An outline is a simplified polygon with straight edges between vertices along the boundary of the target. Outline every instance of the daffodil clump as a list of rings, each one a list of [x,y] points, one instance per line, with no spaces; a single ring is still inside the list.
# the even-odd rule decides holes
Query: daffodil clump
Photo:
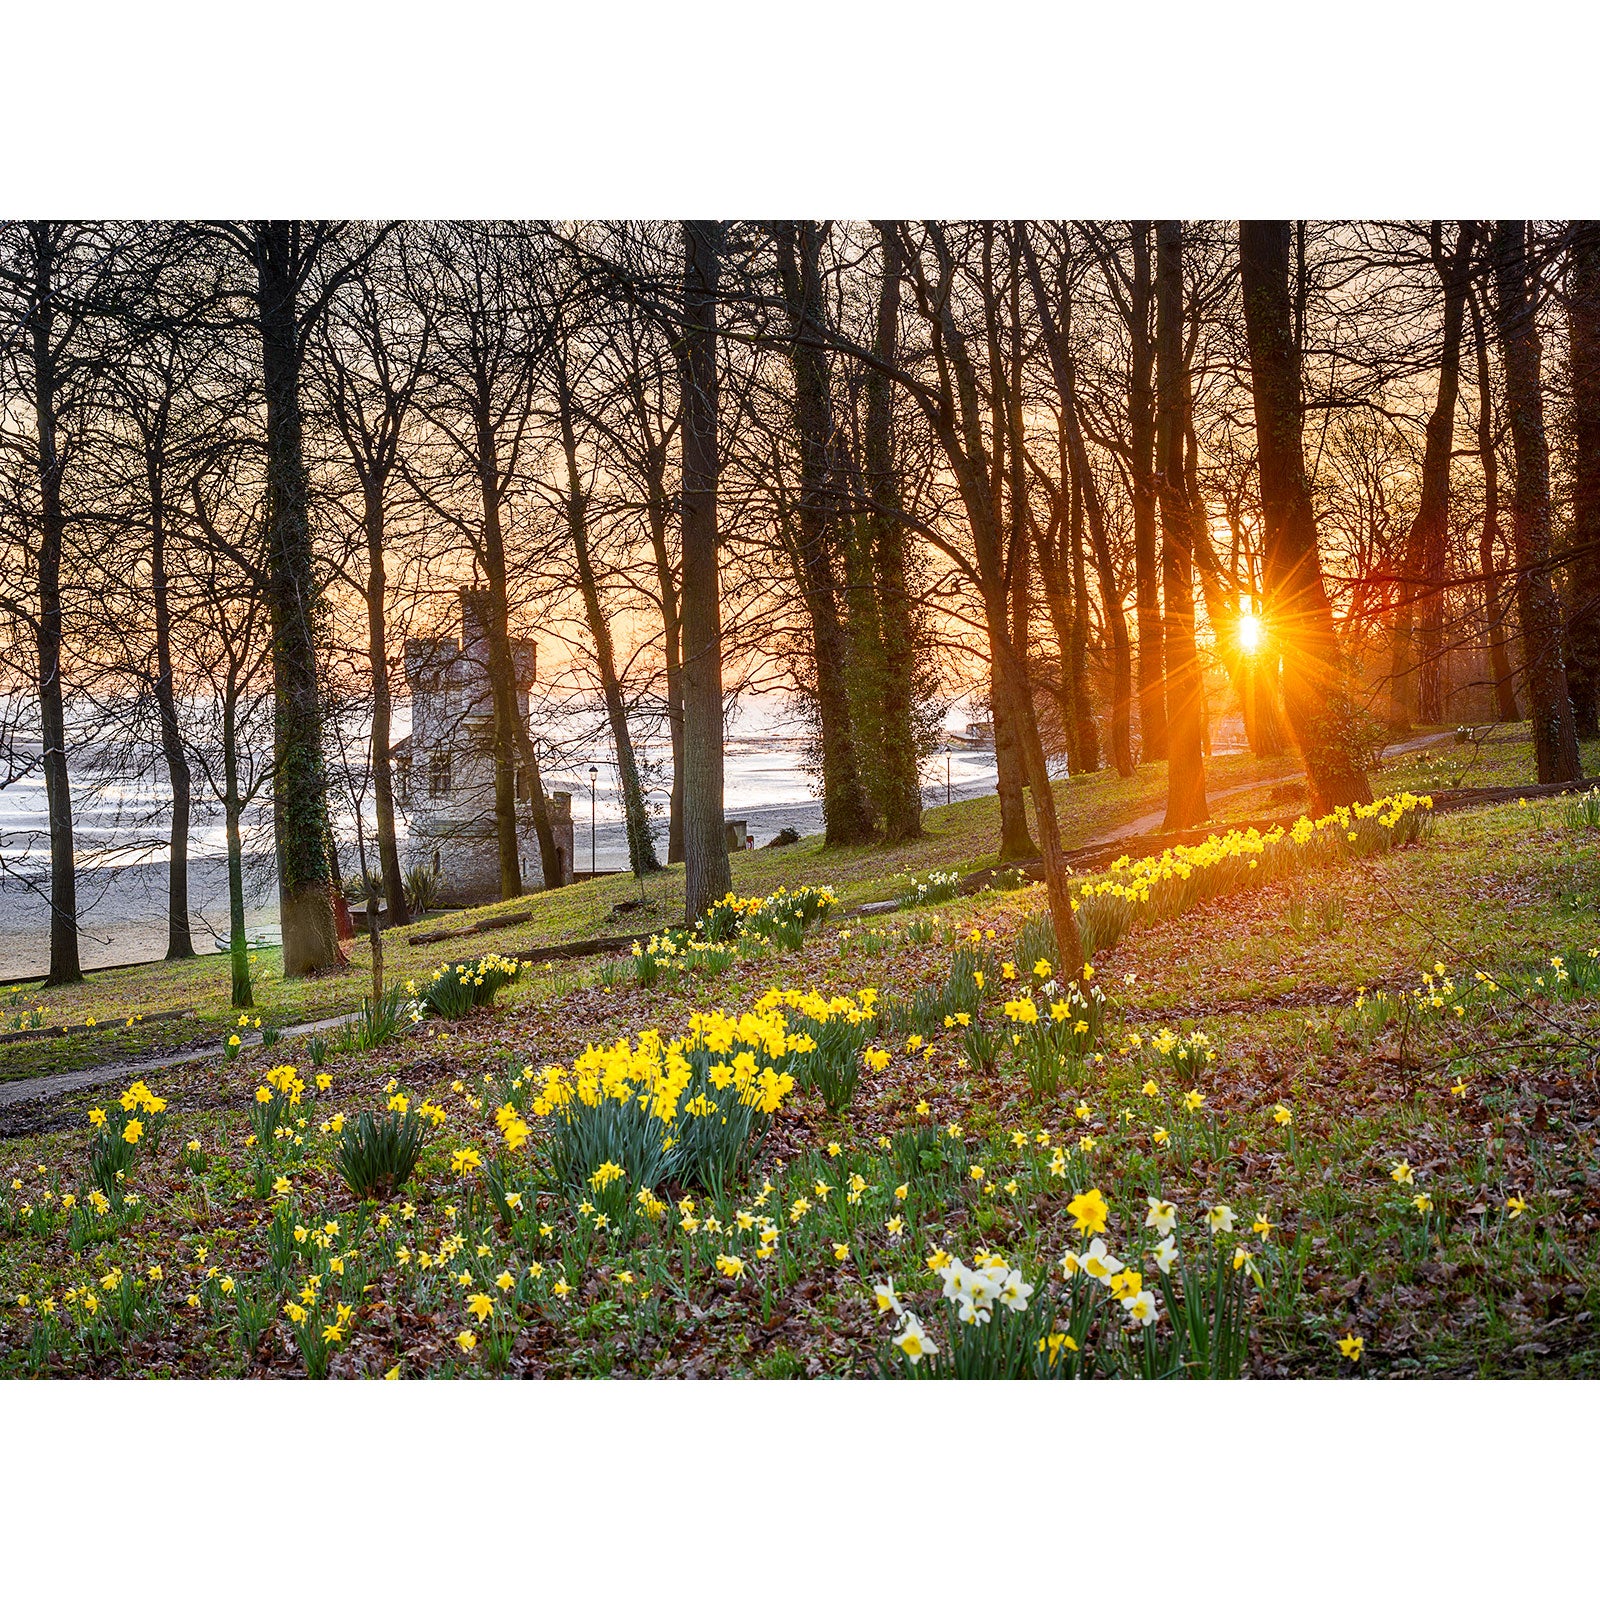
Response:
[[[533,964],[491,953],[472,964],[458,963],[433,969],[427,984],[414,992],[413,1015],[417,1021],[430,1014],[449,1020],[464,1017],[474,1008],[491,1006],[499,990],[516,981]]]
[[[1366,858],[1421,840],[1431,822],[1432,797],[1407,793],[1385,796],[1369,805],[1342,806],[1315,821],[1302,817],[1289,829],[1229,831],[1195,846],[1177,846],[1151,858],[1120,857],[1102,876],[1078,886],[1074,901],[1085,951],[1091,954],[1111,948],[1134,926],[1167,920],[1202,902],[1306,869],[1311,864],[1349,857]]]
[[[1153,1272],[1114,1256],[1106,1238],[1111,1207],[1098,1187],[1074,1194],[1065,1208],[1079,1239],[1059,1261],[1060,1285],[1042,1271],[1026,1273],[992,1250],[977,1255],[971,1268],[941,1248],[926,1261],[943,1286],[938,1308],[941,1343],[930,1337],[921,1319],[901,1303],[892,1278],[874,1289],[878,1309],[896,1317],[891,1356],[881,1362],[884,1375],[951,1378],[1238,1377],[1248,1352],[1248,1324],[1254,1291],[1266,1287],[1260,1260],[1273,1224],[1258,1213],[1253,1249],[1235,1236],[1236,1212],[1223,1202],[1204,1207],[1202,1240],[1192,1263],[1180,1251],[1177,1206],[1150,1195],[1138,1246]]]
[[[796,1086],[789,1064],[817,1047],[809,1035],[791,1029],[781,1006],[765,1006],[733,1017],[719,1011],[693,1015],[686,1033],[668,1040],[654,1029],[608,1046],[591,1046],[570,1066],[552,1066],[541,1072],[530,1107],[548,1131],[550,1156],[558,1178],[571,1189],[581,1187],[606,1162],[616,1167],[630,1182],[652,1191],[671,1180],[721,1193],[759,1145],[780,1105]]]
[[[737,939],[784,949],[799,949],[807,928],[824,920],[838,901],[832,887],[805,885],[792,889],[782,886],[764,896],[741,897],[731,892],[707,910],[694,929],[699,938],[712,943],[726,943]]]
[[[847,1109],[859,1086],[863,1065],[876,1072],[888,1063],[887,1053],[867,1049],[878,1030],[877,991],[867,987],[853,994],[824,997],[815,991],[771,989],[756,1002],[755,1010],[758,1015],[787,1014],[790,1030],[790,1049],[795,1077],[802,1087],[816,1089],[831,1112]]]
[[[152,1093],[142,1079],[134,1082],[110,1109],[98,1105],[90,1110],[89,1121],[94,1130],[88,1156],[88,1171],[93,1188],[117,1204],[141,1147],[147,1152],[157,1150],[167,1118],[167,1100]]]
[[[1064,1080],[1073,1087],[1083,1087],[1086,1059],[1100,1041],[1110,1000],[1094,978],[1094,968],[1086,963],[1082,973],[1061,984],[1048,960],[1041,957],[1035,965],[1030,986],[1002,1002],[1013,1058],[1021,1065],[1034,1101],[1041,1103],[1054,1099]],[[1008,963],[1002,970],[1003,979],[1015,981],[1015,969]]]
[[[898,904],[902,910],[930,906],[952,900],[960,895],[962,880],[960,874],[952,870],[931,872],[924,878],[911,877],[910,888],[899,898]]]
[[[733,963],[738,953],[737,944],[703,939],[684,931],[664,930],[650,936],[647,941],[635,941],[631,948],[636,982],[642,988],[652,988],[664,974],[681,976],[698,971],[711,978],[727,970]]]
[[[0,1034],[35,1032],[49,1025],[46,1020],[51,1014],[51,1008],[40,1003],[20,1011],[8,1012],[0,1016]]]

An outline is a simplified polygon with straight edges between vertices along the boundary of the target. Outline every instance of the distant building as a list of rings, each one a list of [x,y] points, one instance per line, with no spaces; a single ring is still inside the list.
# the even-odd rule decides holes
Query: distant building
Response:
[[[494,720],[486,625],[488,590],[460,589],[461,637],[413,638],[406,643],[404,667],[412,701],[412,734],[395,747],[397,790],[409,823],[408,863],[432,868],[438,874],[440,904],[473,905],[495,901],[500,895],[499,851],[495,815]],[[529,889],[545,886],[524,775],[519,765],[515,777],[522,884]],[[558,791],[547,796],[563,883],[571,880],[574,845],[570,792]],[[518,718],[527,726],[530,686],[535,679],[536,647],[532,640],[512,640]]]

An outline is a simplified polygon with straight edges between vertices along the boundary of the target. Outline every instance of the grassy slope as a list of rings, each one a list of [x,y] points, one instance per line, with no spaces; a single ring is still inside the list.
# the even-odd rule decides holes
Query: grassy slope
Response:
[[[864,1288],[888,1270],[926,1308],[933,1292],[918,1259],[937,1240],[968,1253],[981,1238],[1037,1271],[1068,1242],[1060,1183],[1015,1206],[959,1185],[907,1249],[882,1236],[893,1181],[873,1137],[915,1121],[913,1103],[926,1097],[934,1124],[960,1119],[971,1155],[996,1176],[1023,1167],[1006,1134],[1042,1126],[1067,1145],[1087,1125],[1101,1144],[1077,1183],[1101,1185],[1114,1202],[1114,1242],[1130,1239],[1148,1191],[1177,1200],[1185,1216],[1216,1197],[1275,1219],[1278,1285],[1260,1318],[1253,1363],[1258,1374],[1334,1374],[1336,1334],[1359,1330],[1369,1345],[1362,1373],[1596,1373],[1600,1272],[1593,1215],[1600,1206],[1592,1052],[1596,1000],[1548,1009],[1541,1000],[1458,1022],[1442,1011],[1413,1033],[1362,1041],[1331,1021],[1358,983],[1378,987],[1444,962],[1458,980],[1480,964],[1528,989],[1553,951],[1593,941],[1600,893],[1600,842],[1562,828],[1556,803],[1442,817],[1428,846],[1375,862],[1324,868],[1299,889],[1345,910],[1339,933],[1296,932],[1289,916],[1290,885],[1275,883],[1135,934],[1101,963],[1103,979],[1130,984],[1128,1027],[1204,1027],[1218,1052],[1201,1077],[1210,1148],[1152,1154],[1148,1127],[1187,1118],[1165,1066],[1116,1055],[1083,1086],[1094,1121],[1072,1121],[1073,1090],[1052,1106],[1030,1107],[1014,1068],[976,1075],[945,1038],[931,1064],[898,1056],[839,1119],[806,1095],[786,1111],[776,1138],[782,1197],[859,1168],[873,1185],[853,1262],[836,1270],[823,1226],[809,1248],[823,1259],[757,1319],[755,1292],[688,1274],[664,1315],[615,1287],[617,1269],[658,1270],[590,1238],[575,1301],[531,1312],[516,1363],[552,1374],[614,1371],[790,1374],[841,1371],[882,1346]],[[577,972],[514,990],[500,1013],[335,1066],[336,1092],[312,1111],[311,1160],[295,1178],[310,1215],[347,1211],[314,1119],[380,1100],[389,1074],[452,1105],[452,1124],[424,1165],[417,1243],[455,1228],[447,1150],[460,1139],[492,1147],[493,1087],[475,1114],[449,1088],[651,1024],[675,1029],[698,1006],[744,1004],[772,981],[906,994],[943,970],[947,951],[909,939],[904,913],[871,931],[820,933],[798,955],[760,962],[672,991],[604,990]],[[260,1061],[175,1071],[162,1084],[180,1120],[157,1165],[138,1174],[149,1212],[120,1240],[81,1263],[21,1232],[0,1241],[0,1308],[119,1263],[137,1270],[157,1259],[188,1283],[198,1241],[229,1271],[245,1269],[268,1203],[250,1199],[238,1138]],[[335,1370],[372,1372],[401,1357],[408,1371],[475,1371],[448,1342],[463,1314],[449,1303],[440,1323],[373,1316]],[[81,1185],[84,1097],[42,1114],[38,1131],[0,1145],[0,1179]],[[242,1371],[236,1352],[178,1311],[175,1332],[97,1360],[94,1371]],[[994,929],[1003,949],[1040,896],[990,893],[954,909],[963,923]],[[1430,1236],[1387,1170],[1401,1158],[1415,1166],[1444,1223]],[[20,1362],[29,1317],[0,1312],[0,1371]],[[191,1134],[217,1153],[203,1185],[179,1169],[178,1152]],[[576,1222],[552,1196],[553,1254]],[[1295,1107],[1295,1144],[1271,1125],[1278,1100]],[[1520,1191],[1534,1209],[1512,1227],[1503,1200]],[[285,1344],[264,1365],[290,1373],[296,1361]],[[1137,1087],[1147,1071],[1164,1080],[1158,1103]],[[847,1147],[834,1162],[820,1148],[832,1137]],[[482,1272],[501,1270],[502,1240]]]
[[[42,1003],[52,1007],[51,1021],[121,1021],[133,1014],[186,1008],[189,1018],[37,1042],[0,1044],[0,1081],[82,1068],[113,1059],[149,1059],[215,1041],[234,1025],[227,957],[211,955],[178,965],[158,964],[103,974],[53,994],[13,987],[1,995],[9,1012]],[[846,908],[900,893],[910,874],[952,868],[969,871],[995,862],[998,803],[986,796],[925,812],[926,837],[908,845],[827,850],[817,835],[787,849],[743,852],[732,860],[735,888],[742,894],[767,892],[780,884],[832,882]],[[644,931],[682,918],[682,866],[667,870],[647,884],[648,909],[624,917],[612,910],[638,893],[631,877],[602,878],[493,907],[493,913],[528,911],[528,923],[434,946],[412,947],[406,930],[391,930],[384,939],[386,980],[423,977],[441,962],[610,934]],[[1157,818],[1165,800],[1165,763],[1150,763],[1126,781],[1108,770],[1055,785],[1065,844],[1069,849],[1131,822]],[[1379,790],[1535,781],[1526,724],[1496,730],[1471,767],[1456,745],[1395,760],[1374,778]],[[255,959],[255,1014],[278,1026],[349,1012],[371,990],[368,942],[359,937],[350,948],[350,965],[342,974],[285,982],[274,951]],[[1232,753],[1207,764],[1213,814],[1220,824],[1295,812],[1304,802],[1298,761],[1292,754],[1263,761]],[[482,908],[429,919],[428,928],[469,927],[489,912]],[[1600,749],[1585,750],[1586,769],[1600,765]]]

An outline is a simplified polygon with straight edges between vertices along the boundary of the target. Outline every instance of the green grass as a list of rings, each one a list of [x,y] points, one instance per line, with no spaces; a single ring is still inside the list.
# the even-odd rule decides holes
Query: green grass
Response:
[[[83,984],[46,992],[35,986],[12,986],[0,995],[11,1013],[42,1003],[54,1008],[49,1021],[120,1023],[133,1014],[184,1009],[186,1018],[0,1046],[0,1081],[76,1070],[114,1059],[146,1060],[217,1042],[235,1026],[227,955],[205,955],[187,963],[157,964],[90,976]],[[767,893],[781,884],[832,883],[846,912],[867,902],[898,898],[913,875],[937,869],[970,872],[997,863],[998,801],[989,795],[925,811],[923,839],[893,847],[826,848],[818,835],[787,848],[743,851],[732,860],[733,885],[740,894]],[[643,885],[648,907],[623,916],[614,909],[640,892],[631,876],[605,877],[485,908],[453,912],[426,920],[426,929],[467,928],[486,915],[526,911],[526,924],[418,948],[406,942],[414,929],[389,930],[384,937],[385,976],[390,983],[423,978],[439,963],[614,934],[642,933],[683,919],[683,871],[679,865],[652,877]],[[1108,769],[1054,785],[1064,844],[1070,849],[1132,822],[1157,827],[1165,800],[1166,764],[1148,762],[1126,781]],[[256,1002],[252,1013],[277,1028],[351,1012],[370,991],[370,954],[365,937],[349,946],[349,966],[340,973],[285,981],[276,951],[263,951],[253,960]],[[1213,819],[1220,825],[1298,813],[1306,805],[1301,767],[1293,753],[1265,760],[1233,752],[1207,762]],[[1535,781],[1527,724],[1494,729],[1468,782],[1473,785]],[[1441,762],[1460,759],[1454,744],[1396,760],[1374,774],[1374,792],[1449,787]],[[1600,745],[1584,749],[1586,770],[1600,766]]]

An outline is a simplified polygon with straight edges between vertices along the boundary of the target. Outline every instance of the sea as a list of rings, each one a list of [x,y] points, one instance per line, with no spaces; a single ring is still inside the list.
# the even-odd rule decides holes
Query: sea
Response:
[[[167,948],[168,845],[164,779],[108,780],[89,754],[72,766],[80,957],[86,969],[159,959]],[[806,740],[780,702],[740,707],[725,746],[725,815],[746,821],[757,845],[764,845],[786,827],[804,835],[822,832],[821,805],[806,760]],[[49,966],[49,858],[44,784],[36,771],[0,787],[0,984],[38,976]],[[546,787],[572,791],[576,870],[619,871],[629,867],[621,803],[609,742],[595,739],[590,752],[569,736],[564,758],[543,763]],[[197,806],[190,835],[189,879],[192,934],[197,951],[224,947],[228,923],[225,843],[220,810]],[[951,719],[952,740],[923,766],[924,800],[929,806],[995,792],[993,748],[964,741],[965,717],[958,712]],[[269,814],[264,809],[249,821],[246,838],[246,924],[253,941],[274,944],[279,936]],[[665,858],[671,770],[670,743],[645,740],[639,747],[660,855]],[[348,806],[339,828],[344,869],[355,871],[360,854],[353,814]],[[370,805],[362,829],[370,860],[376,866]],[[591,797],[590,765],[598,770]]]

